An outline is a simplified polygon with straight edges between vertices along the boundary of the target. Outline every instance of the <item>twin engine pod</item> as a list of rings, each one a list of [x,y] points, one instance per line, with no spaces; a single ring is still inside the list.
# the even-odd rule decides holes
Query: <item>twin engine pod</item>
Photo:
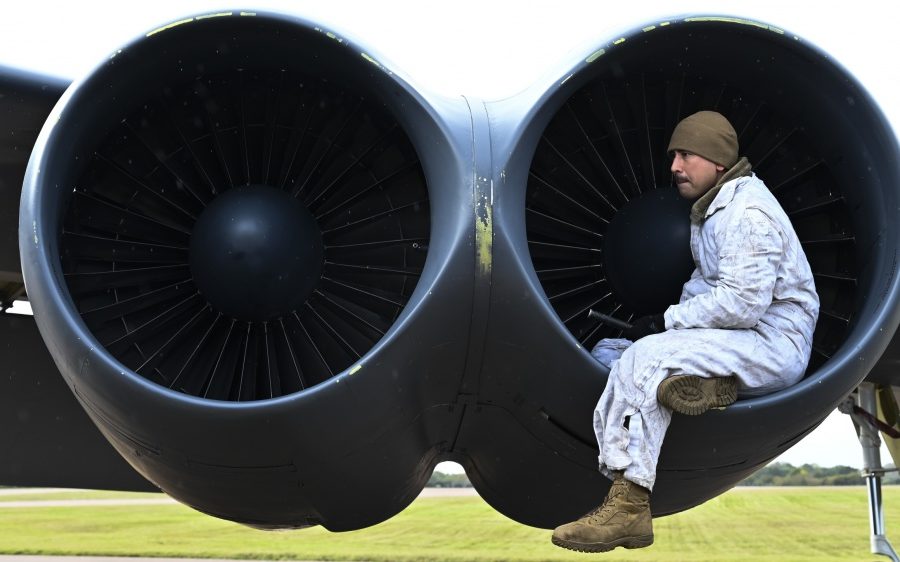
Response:
[[[171,496],[203,512],[257,527],[280,528],[321,524],[332,530],[356,529],[385,520],[411,503],[439,460],[460,461],[481,495],[507,517],[546,528],[582,514],[601,499],[609,483],[599,474],[590,417],[608,374],[587,352],[596,341],[619,333],[587,321],[589,307],[626,319],[665,310],[689,275],[688,208],[671,187],[665,145],[677,120],[699,109],[718,109],[734,123],[747,157],[790,215],[815,273],[822,309],[807,377],[797,386],[691,419],[675,417],[663,450],[653,508],[658,515],[684,510],[726,490],[810,432],[868,373],[889,343],[898,323],[898,146],[893,132],[873,101],[849,74],[812,46],[763,24],[714,18],[673,19],[605,45],[516,97],[493,104],[421,93],[371,50],[303,20],[263,14],[232,13],[191,18],[135,41],[66,92],[43,129],[28,168],[21,206],[20,245],[25,279],[39,328],[65,380],[104,435],[137,471]]]

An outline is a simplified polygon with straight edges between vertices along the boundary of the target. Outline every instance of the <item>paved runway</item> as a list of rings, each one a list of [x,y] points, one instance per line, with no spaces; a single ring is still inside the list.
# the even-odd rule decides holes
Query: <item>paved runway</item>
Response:
[[[118,506],[130,505],[134,506],[145,505],[155,505],[178,504],[174,499],[161,495],[159,497],[145,498],[74,499],[30,500],[16,501],[18,500],[0,501],[0,509],[18,508],[69,507]],[[419,496],[421,498],[472,496],[478,495],[474,488],[425,488]],[[78,491],[65,489],[51,488],[15,488],[11,489],[0,489],[0,496],[5,496],[49,494]]]
[[[0,496],[4,496],[27,495],[36,494],[57,493],[72,492],[72,489],[58,488],[0,488]]]

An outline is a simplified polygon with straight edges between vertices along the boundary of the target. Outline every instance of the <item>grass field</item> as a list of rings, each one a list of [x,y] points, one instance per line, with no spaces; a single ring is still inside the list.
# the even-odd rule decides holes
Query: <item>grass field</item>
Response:
[[[550,531],[523,526],[503,517],[477,497],[420,498],[400,514],[384,523],[359,531],[336,534],[317,528],[283,532],[262,532],[206,516],[180,505],[5,508],[0,500],[0,554],[32,554],[246,558],[251,559],[410,561],[561,561],[569,560],[638,561],[851,561],[870,560],[866,495],[864,488],[738,488],[687,512],[655,521],[656,544],[647,549],[631,551],[620,549],[604,555],[573,554],[549,544]],[[884,489],[889,538],[900,517],[900,487]],[[139,498],[160,497],[152,494],[62,493],[47,495],[42,499]],[[16,501],[36,499],[28,495],[15,497]]]

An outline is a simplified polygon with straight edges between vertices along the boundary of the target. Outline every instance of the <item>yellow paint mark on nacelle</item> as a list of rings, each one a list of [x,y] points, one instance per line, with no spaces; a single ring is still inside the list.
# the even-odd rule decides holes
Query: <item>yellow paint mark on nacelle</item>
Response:
[[[475,210],[476,262],[482,275],[486,275],[490,274],[492,267],[492,251],[493,239],[492,216],[492,202],[486,193],[481,193],[478,197]]]
[[[590,55],[585,61],[587,63],[591,63],[593,62],[600,57],[605,54],[606,50],[601,48]]]
[[[200,20],[213,18],[220,17],[232,16],[234,12],[218,12],[220,13],[215,13],[197,16],[195,20]]]
[[[714,16],[709,16],[705,17],[695,17],[687,18],[683,21],[690,22],[715,22],[734,23],[751,26],[771,31],[780,34],[785,34],[784,30],[779,28],[751,20],[741,18]]]
[[[375,59],[366,53],[361,53],[361,56],[366,60],[373,64],[379,68],[382,68],[382,65]]]
[[[194,18],[188,18],[180,20],[168,24],[153,30],[147,33],[145,37],[149,37],[166,30],[194,21]]]

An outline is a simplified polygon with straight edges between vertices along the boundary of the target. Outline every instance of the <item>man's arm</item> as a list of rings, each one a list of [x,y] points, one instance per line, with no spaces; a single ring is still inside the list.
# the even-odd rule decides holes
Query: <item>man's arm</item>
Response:
[[[681,295],[679,300],[679,304],[683,303],[699,294],[703,293],[709,290],[709,287],[703,277],[699,268],[695,262],[695,268],[689,280],[684,284]]]
[[[771,303],[779,265],[783,250],[783,243],[780,233],[771,219],[761,209],[749,208],[733,224],[723,225],[722,241],[719,245],[719,279],[716,286],[709,291],[695,296],[677,305],[670,306],[665,314],[666,327],[675,329],[690,328],[749,328],[755,326]]]

